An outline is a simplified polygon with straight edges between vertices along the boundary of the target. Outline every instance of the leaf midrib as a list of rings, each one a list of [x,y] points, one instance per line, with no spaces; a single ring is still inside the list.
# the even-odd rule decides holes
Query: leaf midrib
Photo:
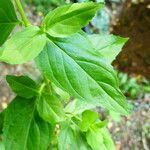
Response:
[[[1,23],[0,21],[0,25],[15,25],[19,23],[19,21],[17,22],[3,22]]]
[[[34,104],[32,115],[32,117],[30,121],[28,126],[26,135],[25,139],[24,150],[26,150],[28,139],[30,128],[32,121],[34,117],[34,113],[36,108],[36,100],[33,101],[35,101]]]
[[[105,89],[104,91],[103,87],[100,86],[94,78],[91,78],[93,77],[89,75],[79,64],[70,56],[58,45],[57,46],[57,42],[56,44],[53,40],[53,42],[55,45],[56,46],[62,51],[69,57],[72,58],[73,61],[77,64],[79,65],[77,66],[80,66],[80,67],[87,75],[88,76],[102,89],[105,93]],[[126,109],[123,109],[125,107],[123,107],[118,103],[106,92],[107,94],[113,101],[114,102],[121,107],[122,109],[126,111]],[[107,83],[103,82],[101,82],[107,84],[108,84],[109,86],[113,86]]]
[[[66,91],[57,79],[55,77],[55,81],[56,80],[58,85],[63,89]],[[78,96],[82,98],[82,96],[73,88],[71,84],[70,85],[73,89],[77,95],[80,95]],[[49,65],[52,69],[49,57],[49,55],[47,55],[48,63],[49,61]],[[48,49],[49,49],[47,45],[49,44],[46,44],[47,49],[46,47],[46,53],[48,53]],[[53,68],[52,70],[53,75],[54,77]],[[48,40],[51,42],[51,40],[49,38]],[[64,74],[66,75],[66,73]],[[54,43],[53,42],[53,44],[54,44]],[[67,77],[68,76],[66,76],[66,77]],[[68,81],[68,78],[67,79]],[[69,83],[70,83],[70,82],[69,81]]]
[[[79,66],[80,66],[81,69],[91,78],[97,83],[97,81],[96,80],[92,78],[93,77],[89,75],[80,65],[80,64],[77,63],[75,59],[72,58],[74,57],[72,57],[63,50],[58,44],[53,41],[53,42],[55,45],[56,46],[69,57]],[[111,73],[107,68],[106,70]],[[105,68],[101,66],[104,70]],[[98,83],[98,85],[99,85],[99,84]]]

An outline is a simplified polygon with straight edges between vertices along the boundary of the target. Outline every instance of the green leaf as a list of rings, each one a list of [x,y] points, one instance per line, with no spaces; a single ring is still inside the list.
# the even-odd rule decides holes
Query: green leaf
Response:
[[[86,135],[87,143],[91,146],[92,150],[106,150],[105,146],[103,144],[103,137],[101,133],[99,131],[90,129],[87,133]]]
[[[0,150],[5,150],[4,143],[3,141],[0,141]]]
[[[52,36],[57,37],[63,37],[68,36],[79,31],[81,28],[88,24],[88,23],[94,16],[97,10],[103,7],[103,5],[102,3],[98,3],[88,2],[86,3],[76,3],[71,5],[67,5],[59,7],[47,14],[47,15],[43,21],[42,26],[43,24],[43,28]]]
[[[80,127],[81,131],[85,132],[88,131],[88,130],[92,124],[94,124],[99,117],[98,113],[95,112],[90,110],[87,110],[83,112],[82,115],[82,122],[80,123]]]
[[[99,122],[97,122],[93,125],[99,128],[102,128],[107,126],[108,122],[107,120],[101,121],[99,119]]]
[[[111,136],[110,136],[108,131],[106,131],[108,130],[104,128],[100,129],[94,128],[92,129],[90,129],[86,134],[86,138],[89,145],[91,146],[92,150],[115,150],[115,147],[111,138]]]
[[[93,35],[89,35],[89,38],[91,42],[92,42],[94,47],[98,52],[100,54],[104,56],[104,58],[106,58],[109,63],[112,63],[113,59],[114,61],[116,57],[120,52],[125,43],[127,42],[128,38],[123,38],[118,36],[112,35],[102,35],[97,34]]]
[[[102,128],[104,129],[101,129],[101,132],[103,136],[104,145],[106,146],[107,150],[116,150],[115,146],[110,134],[106,128]]]
[[[46,35],[41,33],[39,32],[41,32],[39,28],[34,26],[30,26],[24,29],[20,32],[15,33],[1,48],[0,46],[0,61],[3,61],[7,63],[14,64],[20,64],[25,63],[30,60],[34,59],[43,49],[44,45],[45,47],[46,39]]]
[[[8,150],[28,150],[26,149],[33,150],[46,150],[48,147],[50,140],[50,134],[51,128],[50,124],[49,124],[45,122],[41,119],[39,117],[37,114],[35,109],[36,103],[35,99],[25,99],[20,97],[16,97],[11,103],[8,107],[5,114],[4,127],[3,131],[4,135],[4,139],[5,149]]]
[[[82,134],[78,129],[77,126],[76,126],[69,121],[67,121],[61,124],[61,130],[58,136],[58,149],[61,150],[91,150],[91,149],[88,145],[85,138]]]
[[[69,102],[66,106],[65,108],[65,112],[71,113],[75,115],[77,114],[81,114],[82,112],[88,109],[92,109],[96,107],[95,105],[87,101],[83,101],[78,99],[74,99],[74,100]]]
[[[37,109],[39,113],[40,116],[46,121],[52,124],[54,124],[62,121],[63,120],[64,120],[65,113],[64,112],[63,107],[59,99],[56,99],[58,98],[54,95],[47,94],[43,94],[39,96],[37,102]]]
[[[63,102],[68,103],[70,100],[70,95],[66,92],[61,89],[55,85],[53,83],[52,87],[56,93],[59,97],[59,100],[60,98]]]
[[[0,41],[0,46],[4,43],[9,35],[13,29],[19,22],[16,15],[15,10],[11,1],[12,0],[0,0],[0,36],[1,34]]]
[[[77,138],[76,138],[78,145],[78,150],[92,150],[88,144],[83,134],[78,131],[74,131],[76,134]]]
[[[28,98],[32,98],[32,97],[37,95],[38,91],[36,83],[30,78],[26,76],[17,76],[7,75],[6,78],[7,81],[14,92],[21,97]]]
[[[92,45],[85,35],[78,33],[68,38],[60,39],[58,38],[47,41],[46,45],[43,50],[37,58],[36,61],[39,68],[46,77],[52,81],[58,86],[69,93],[71,95],[94,104],[97,106],[101,106],[109,110],[112,110],[122,114],[128,114],[129,110],[127,103],[125,100],[125,98],[119,89],[118,81],[116,73],[113,69],[111,65],[106,63],[106,60],[94,51]]]
[[[1,112],[0,113],[0,134],[2,134],[3,127],[4,121],[4,115],[5,111]]]
[[[27,144],[28,149],[35,150],[47,150],[48,147],[52,138],[51,136],[53,136],[54,128],[55,127],[53,127],[49,124],[44,121],[39,117],[40,116],[36,114],[34,117],[33,121],[30,128]]]
[[[61,130],[58,137],[58,149],[61,150],[77,150],[78,148],[78,146],[76,142],[76,138],[72,129],[70,128],[70,124],[66,122],[61,125]]]

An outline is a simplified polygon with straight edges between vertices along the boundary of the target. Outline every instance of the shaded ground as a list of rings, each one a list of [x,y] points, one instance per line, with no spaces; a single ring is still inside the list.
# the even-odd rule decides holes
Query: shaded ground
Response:
[[[133,101],[130,102],[134,105],[134,110],[130,117],[124,117],[118,122],[114,122],[114,121],[109,124],[109,128],[112,134],[113,140],[117,142],[116,143],[117,150],[149,150],[150,148],[150,107],[150,99],[142,99],[144,100]]]

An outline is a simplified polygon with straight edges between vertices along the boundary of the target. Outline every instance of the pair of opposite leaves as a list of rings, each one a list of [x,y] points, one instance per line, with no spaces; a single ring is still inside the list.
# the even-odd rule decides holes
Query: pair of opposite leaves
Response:
[[[49,142],[54,140],[53,133],[54,135],[54,127],[56,123],[59,123],[61,126],[60,132],[58,136],[58,146],[59,150],[69,149],[74,150],[81,148],[81,150],[87,149],[91,150],[91,148],[94,150],[107,149],[115,150],[113,143],[109,134],[105,127],[108,123],[105,121],[100,121],[98,113],[88,110],[84,111],[82,114],[82,118],[77,121],[69,117],[65,120],[63,109],[61,105],[59,100],[53,95],[47,93],[45,87],[43,90],[43,84],[39,87],[34,81],[29,78],[25,76],[18,76],[20,77],[12,76],[7,76],[7,81],[12,89],[17,95],[17,96],[11,103],[6,110],[0,113],[0,134],[3,128],[4,143],[7,150],[13,150],[26,149],[26,148],[34,150],[44,150],[48,148]],[[4,120],[4,123],[1,121]]]
[[[4,142],[6,150],[20,150],[24,149],[41,150],[45,150],[49,147],[49,142],[54,140],[53,133],[54,135],[54,126],[42,120],[35,111],[34,107],[35,103],[34,99],[27,99],[16,97],[5,112],[4,133]],[[102,150],[106,149],[113,150],[115,149],[113,143],[109,134],[105,127],[106,123],[99,120],[97,113],[90,111],[86,110],[82,115],[82,120],[79,125],[79,126],[72,124],[68,121],[62,122],[60,132],[58,136],[58,150],[67,150],[68,148],[71,150],[75,150],[79,149],[84,150],[91,150],[91,148],[94,150]]]
[[[123,45],[127,39],[125,39],[111,35],[99,37],[96,35],[89,37],[84,33],[79,30],[87,24],[94,15],[99,8],[103,6],[103,4],[98,4],[91,2],[87,2],[89,3],[84,3],[68,5],[60,7],[49,13],[43,20],[41,28],[33,26],[30,26],[15,34],[0,48],[0,60],[12,64],[19,64],[24,63],[37,57],[36,61],[39,68],[46,77],[52,81],[58,86],[72,95],[80,99],[85,100],[90,103],[93,103],[97,106],[102,106],[107,109],[118,112],[122,114],[128,114],[129,110],[128,106],[123,95],[120,91],[118,87],[118,82],[116,74],[111,66],[108,62],[112,61],[121,49]],[[100,41],[100,45],[95,48],[97,40]],[[93,42],[88,39],[95,39]]]

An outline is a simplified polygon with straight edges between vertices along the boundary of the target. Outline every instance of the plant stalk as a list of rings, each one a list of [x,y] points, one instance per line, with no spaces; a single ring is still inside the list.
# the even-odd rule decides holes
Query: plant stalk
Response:
[[[43,90],[46,85],[47,84],[43,83],[40,88],[39,91],[39,95],[41,95]]]
[[[30,23],[27,18],[25,14],[24,10],[20,1],[21,0],[15,0],[16,5],[19,12],[21,16],[23,22],[26,27],[30,25]]]

